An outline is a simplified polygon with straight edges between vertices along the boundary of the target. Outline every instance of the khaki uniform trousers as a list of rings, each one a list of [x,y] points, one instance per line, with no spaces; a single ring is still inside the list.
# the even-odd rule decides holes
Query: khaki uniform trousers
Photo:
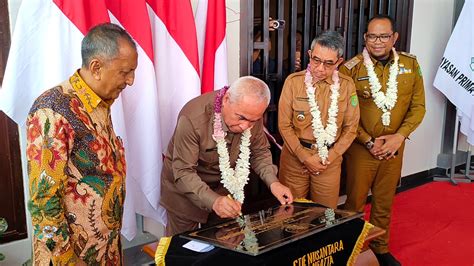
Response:
[[[371,241],[370,247],[377,254],[389,252],[388,246],[389,238],[389,227],[391,215],[392,205],[397,186],[400,179],[403,156],[404,144],[402,144],[398,151],[398,155],[394,158],[390,160],[376,160],[363,145],[354,142],[344,155],[346,173],[347,173],[346,189],[347,199],[345,205],[345,209],[355,211],[363,212],[370,189],[372,193],[371,204],[370,223],[378,227],[385,229],[386,233],[380,237]]]
[[[299,161],[297,157],[293,156],[284,144],[281,154],[280,160],[279,179],[282,184],[290,188],[294,198],[304,198],[309,199],[316,203],[335,209],[337,208],[339,196],[340,179],[341,169],[342,157],[338,158],[330,164],[326,170],[318,175],[309,174],[304,174],[303,171],[305,169],[304,164]]]

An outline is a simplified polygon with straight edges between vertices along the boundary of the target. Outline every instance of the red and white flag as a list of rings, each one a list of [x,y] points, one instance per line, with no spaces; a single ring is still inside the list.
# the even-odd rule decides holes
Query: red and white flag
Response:
[[[226,34],[226,13],[225,0],[214,0],[210,5],[208,0],[199,0],[195,20],[198,37],[200,64],[202,68],[201,85],[201,92],[203,93],[220,89],[224,86],[228,85],[227,70],[227,57]]]
[[[93,0],[79,0],[75,1],[59,0],[23,0],[19,10],[16,23],[3,82],[0,91],[0,109],[17,123],[20,127],[24,127],[28,112],[34,101],[43,91],[56,85],[68,78],[77,69],[81,67],[81,42],[84,36],[91,27],[97,24],[109,21],[109,17],[104,2]]]
[[[200,83],[198,54],[196,33],[192,8],[189,0],[146,0],[148,4],[153,35],[154,57],[159,102],[162,148],[165,150],[174,131],[178,114],[186,102],[200,94]]]
[[[164,209],[159,208],[160,184],[160,177],[162,165],[162,147],[161,143],[159,103],[156,85],[154,65],[153,59],[154,55],[150,22],[145,0],[106,0],[107,7],[110,12],[111,22],[118,24],[127,30],[137,43],[138,59],[138,66],[135,72],[134,84],[123,92],[112,108],[112,116],[117,134],[123,136],[127,163],[127,175],[126,182],[127,192],[125,200],[122,234],[131,241],[135,236],[137,230],[135,212],[163,223],[164,215]]]

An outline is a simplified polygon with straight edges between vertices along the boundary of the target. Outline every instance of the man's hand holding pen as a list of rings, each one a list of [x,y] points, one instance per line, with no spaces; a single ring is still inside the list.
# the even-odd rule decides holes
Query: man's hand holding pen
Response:
[[[224,218],[235,218],[242,215],[241,210],[241,203],[233,199],[231,195],[230,194],[226,196],[221,196],[217,198],[213,205],[212,209],[219,217]]]

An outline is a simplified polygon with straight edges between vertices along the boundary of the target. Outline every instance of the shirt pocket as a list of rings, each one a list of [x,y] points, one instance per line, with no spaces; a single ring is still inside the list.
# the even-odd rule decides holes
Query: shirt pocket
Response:
[[[362,76],[354,79],[354,85],[355,83],[356,90],[370,90],[369,79],[369,77],[367,76]]]
[[[413,91],[413,88],[415,80],[415,74],[413,73],[406,73],[404,74],[399,74],[397,78],[398,93],[399,97],[410,97]]]
[[[294,126],[299,127],[304,127],[310,124],[311,122],[312,117],[310,111],[309,103],[309,99],[306,97],[296,97],[295,101],[293,101],[293,114],[292,121]]]
[[[207,169],[210,169],[215,166],[218,165],[219,156],[217,152],[217,146],[215,145],[213,146],[208,146],[204,148],[203,149],[199,156],[199,165],[200,165]]]
[[[362,82],[358,82],[358,85],[356,85],[356,93],[358,97],[359,102],[364,103],[370,101],[372,101],[372,95],[369,83],[367,82],[369,81],[366,81]]]

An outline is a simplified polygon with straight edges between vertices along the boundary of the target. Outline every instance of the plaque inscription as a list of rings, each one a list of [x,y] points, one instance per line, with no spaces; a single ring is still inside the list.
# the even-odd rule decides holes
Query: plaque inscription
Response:
[[[363,213],[359,213],[337,209],[333,210],[314,204],[309,204],[295,203],[290,205],[278,206],[264,210],[251,214],[210,227],[194,231],[181,235],[182,237],[208,243],[223,248],[255,256],[305,237],[327,229],[355,218],[361,217]]]

